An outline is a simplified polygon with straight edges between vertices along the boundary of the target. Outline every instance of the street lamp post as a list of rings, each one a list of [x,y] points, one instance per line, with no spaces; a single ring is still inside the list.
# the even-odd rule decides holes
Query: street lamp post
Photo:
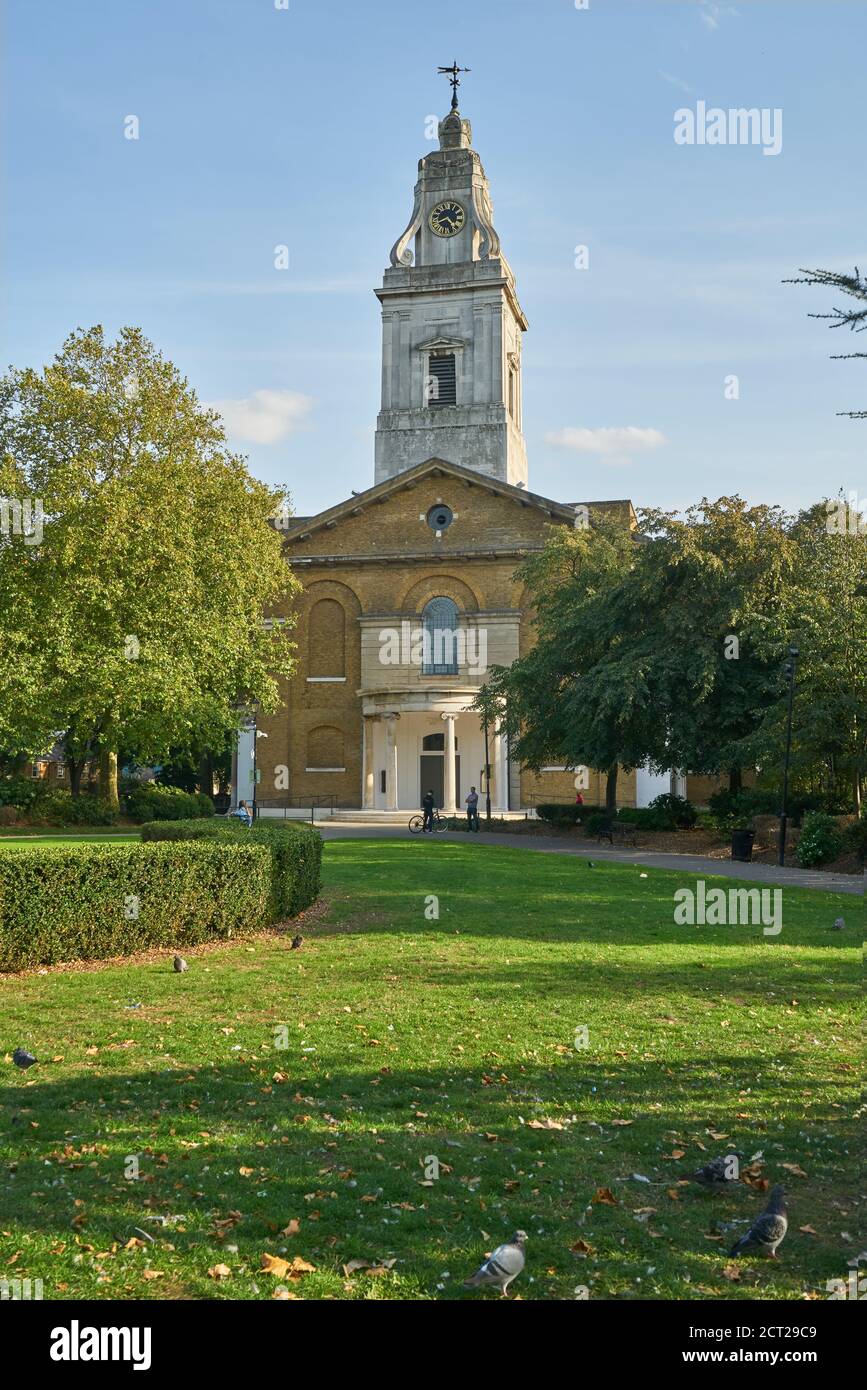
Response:
[[[488,735],[488,718],[486,713],[483,718],[485,761],[485,781],[486,803],[486,824],[490,829],[491,817],[490,776],[489,748]]]
[[[784,866],[786,849],[788,786],[792,732],[793,704],[797,659],[800,651],[795,647],[789,647],[789,659],[784,669],[789,682],[787,722],[787,732],[784,767],[784,776],[780,822],[778,854],[778,866]]]
[[[251,810],[252,822],[255,823],[257,811],[256,803],[257,785],[257,746],[258,740],[257,717],[260,706],[259,702],[255,700],[248,706],[253,725],[253,741],[252,758],[253,762],[252,805]]]

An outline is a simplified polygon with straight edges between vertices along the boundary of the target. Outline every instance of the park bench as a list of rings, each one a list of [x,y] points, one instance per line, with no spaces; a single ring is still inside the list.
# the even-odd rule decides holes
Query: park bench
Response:
[[[637,842],[636,837],[636,827],[630,824],[609,820],[595,832],[595,837],[601,841],[606,839],[613,846],[620,844],[635,846]]]

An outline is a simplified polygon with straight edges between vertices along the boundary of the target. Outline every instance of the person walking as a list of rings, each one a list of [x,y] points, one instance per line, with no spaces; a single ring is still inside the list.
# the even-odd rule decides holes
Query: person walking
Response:
[[[424,797],[422,802],[423,820],[423,832],[433,832],[433,815],[435,803],[434,794],[432,790],[428,790]]]
[[[478,794],[474,786],[472,786],[469,793],[465,799],[467,810],[468,831],[472,831],[479,832]]]

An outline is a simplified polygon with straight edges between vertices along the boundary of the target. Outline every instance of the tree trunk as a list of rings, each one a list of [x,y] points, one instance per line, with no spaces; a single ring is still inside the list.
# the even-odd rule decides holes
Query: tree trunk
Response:
[[[729,768],[729,792],[734,795],[739,793],[742,789],[742,770],[739,768]]]
[[[214,775],[212,754],[205,750],[199,759],[198,780],[198,789],[210,797],[214,794],[213,785]]]
[[[608,770],[606,784],[606,811],[613,815],[616,813],[617,805],[617,790],[618,766],[616,763]]]
[[[109,805],[115,810],[119,810],[118,779],[118,756],[116,751],[104,749],[100,753],[99,778],[99,789],[101,797],[108,801]]]
[[[78,760],[65,753],[65,761],[69,774],[69,781],[71,797],[79,797],[81,790],[81,781],[84,768],[84,759]]]

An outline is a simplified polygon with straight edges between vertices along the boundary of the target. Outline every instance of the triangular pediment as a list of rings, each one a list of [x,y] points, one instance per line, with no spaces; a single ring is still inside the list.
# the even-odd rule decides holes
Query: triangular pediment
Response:
[[[437,457],[432,457],[311,517],[295,519],[289,517],[289,525],[286,529],[286,541],[305,539],[314,532],[324,528],[333,528],[348,517],[359,515],[373,505],[380,505],[391,495],[414,488],[422,480],[430,476],[454,477],[468,486],[493,495],[511,499],[520,507],[538,509],[552,521],[574,522],[576,507],[572,504],[564,504],[490,477],[479,472]]]
[[[438,337],[418,344],[416,350],[423,353],[450,352],[462,350],[466,347],[465,339],[448,337]]]

